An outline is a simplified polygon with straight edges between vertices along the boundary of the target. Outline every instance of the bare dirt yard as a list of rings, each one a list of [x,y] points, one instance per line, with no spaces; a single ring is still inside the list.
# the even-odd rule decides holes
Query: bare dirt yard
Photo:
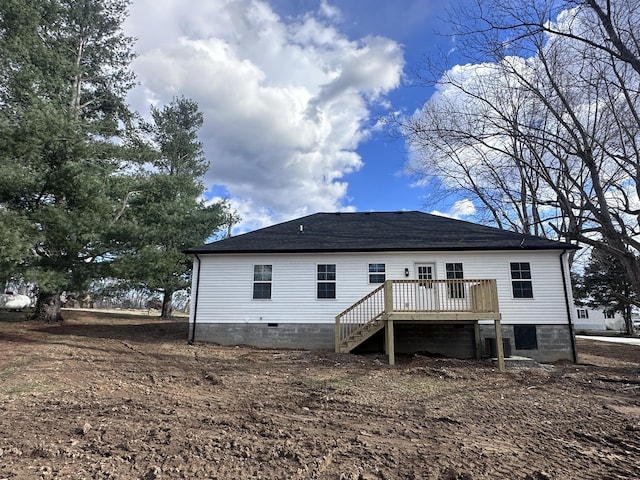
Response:
[[[498,372],[490,362],[409,356],[397,358],[397,366],[389,367],[383,355],[340,355],[323,351],[262,350],[206,344],[187,345],[187,320],[168,322],[133,315],[67,311],[61,325],[16,321],[16,314],[0,316],[0,479],[423,479],[446,480],[510,479],[640,479],[640,347],[579,340],[580,364],[565,363],[535,368],[511,368],[505,373]]]

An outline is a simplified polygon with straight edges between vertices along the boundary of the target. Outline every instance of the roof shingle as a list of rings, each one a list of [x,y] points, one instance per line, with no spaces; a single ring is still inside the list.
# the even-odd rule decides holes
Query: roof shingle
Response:
[[[270,253],[340,252],[480,250],[520,250],[577,249],[574,245],[439,216],[416,211],[394,212],[318,213],[189,249],[185,253],[196,254]]]

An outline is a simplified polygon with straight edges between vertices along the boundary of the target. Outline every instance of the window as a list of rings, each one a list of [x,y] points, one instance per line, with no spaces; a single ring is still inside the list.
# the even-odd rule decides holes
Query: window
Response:
[[[611,310],[606,310],[605,309],[604,314],[605,319],[614,319],[615,317],[615,311]]]
[[[463,279],[463,268],[462,263],[445,263],[446,273],[446,279]],[[461,282],[457,282],[455,283],[451,283],[447,285],[448,289],[449,298],[465,298],[464,284]]]
[[[272,265],[254,265],[253,290],[253,299],[271,299],[272,279]]]
[[[385,270],[385,263],[379,264],[369,264],[369,283],[384,283],[386,279]]]
[[[429,289],[433,288],[433,282],[427,282],[427,280],[431,280],[435,277],[433,276],[434,269],[433,265],[417,265],[418,278],[420,287],[429,288]]]
[[[586,309],[577,309],[577,313],[578,319],[587,319],[588,317],[588,310]]]
[[[332,299],[336,298],[336,264],[319,264],[317,267],[317,299]]]
[[[514,298],[533,298],[530,263],[526,262],[512,262],[510,265],[512,284],[512,292]]]
[[[514,334],[515,350],[534,350],[538,349],[537,342],[537,333],[535,325],[513,325]]]

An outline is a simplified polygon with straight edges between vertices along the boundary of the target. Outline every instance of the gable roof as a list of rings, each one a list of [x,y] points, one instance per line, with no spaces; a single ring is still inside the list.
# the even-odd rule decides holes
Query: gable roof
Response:
[[[414,251],[508,250],[521,250],[578,249],[573,245],[533,236],[415,211],[394,212],[330,213],[318,213],[186,250],[190,254],[271,253],[339,252]]]

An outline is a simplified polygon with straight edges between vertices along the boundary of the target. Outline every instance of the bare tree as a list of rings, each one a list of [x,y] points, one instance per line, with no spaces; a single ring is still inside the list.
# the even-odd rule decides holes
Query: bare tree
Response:
[[[640,266],[637,261],[640,206],[639,195],[640,72],[639,65],[640,3],[628,1],[573,1],[562,4],[543,0],[506,2],[479,0],[474,7],[455,11],[459,47],[475,59],[482,58],[484,62],[450,69],[438,81],[439,91],[418,114],[399,125],[415,152],[414,168],[421,173],[445,178],[443,184],[470,193],[484,205],[498,226],[525,232],[559,237],[595,247],[615,257],[625,267],[635,291],[640,292]]]
[[[491,222],[502,228],[543,236],[556,236],[556,232],[547,227],[547,221],[561,222],[556,208],[555,193],[543,181],[538,171],[544,158],[544,144],[549,141],[542,136],[542,127],[547,122],[532,96],[515,84],[518,79],[507,72],[507,65],[477,65],[465,71],[457,69],[445,73],[440,82],[440,92],[426,104],[420,114],[402,122],[401,128],[412,148],[413,161],[412,166],[420,175],[436,175],[446,188],[470,195],[480,201]],[[547,176],[552,176],[554,172],[546,171]]]

